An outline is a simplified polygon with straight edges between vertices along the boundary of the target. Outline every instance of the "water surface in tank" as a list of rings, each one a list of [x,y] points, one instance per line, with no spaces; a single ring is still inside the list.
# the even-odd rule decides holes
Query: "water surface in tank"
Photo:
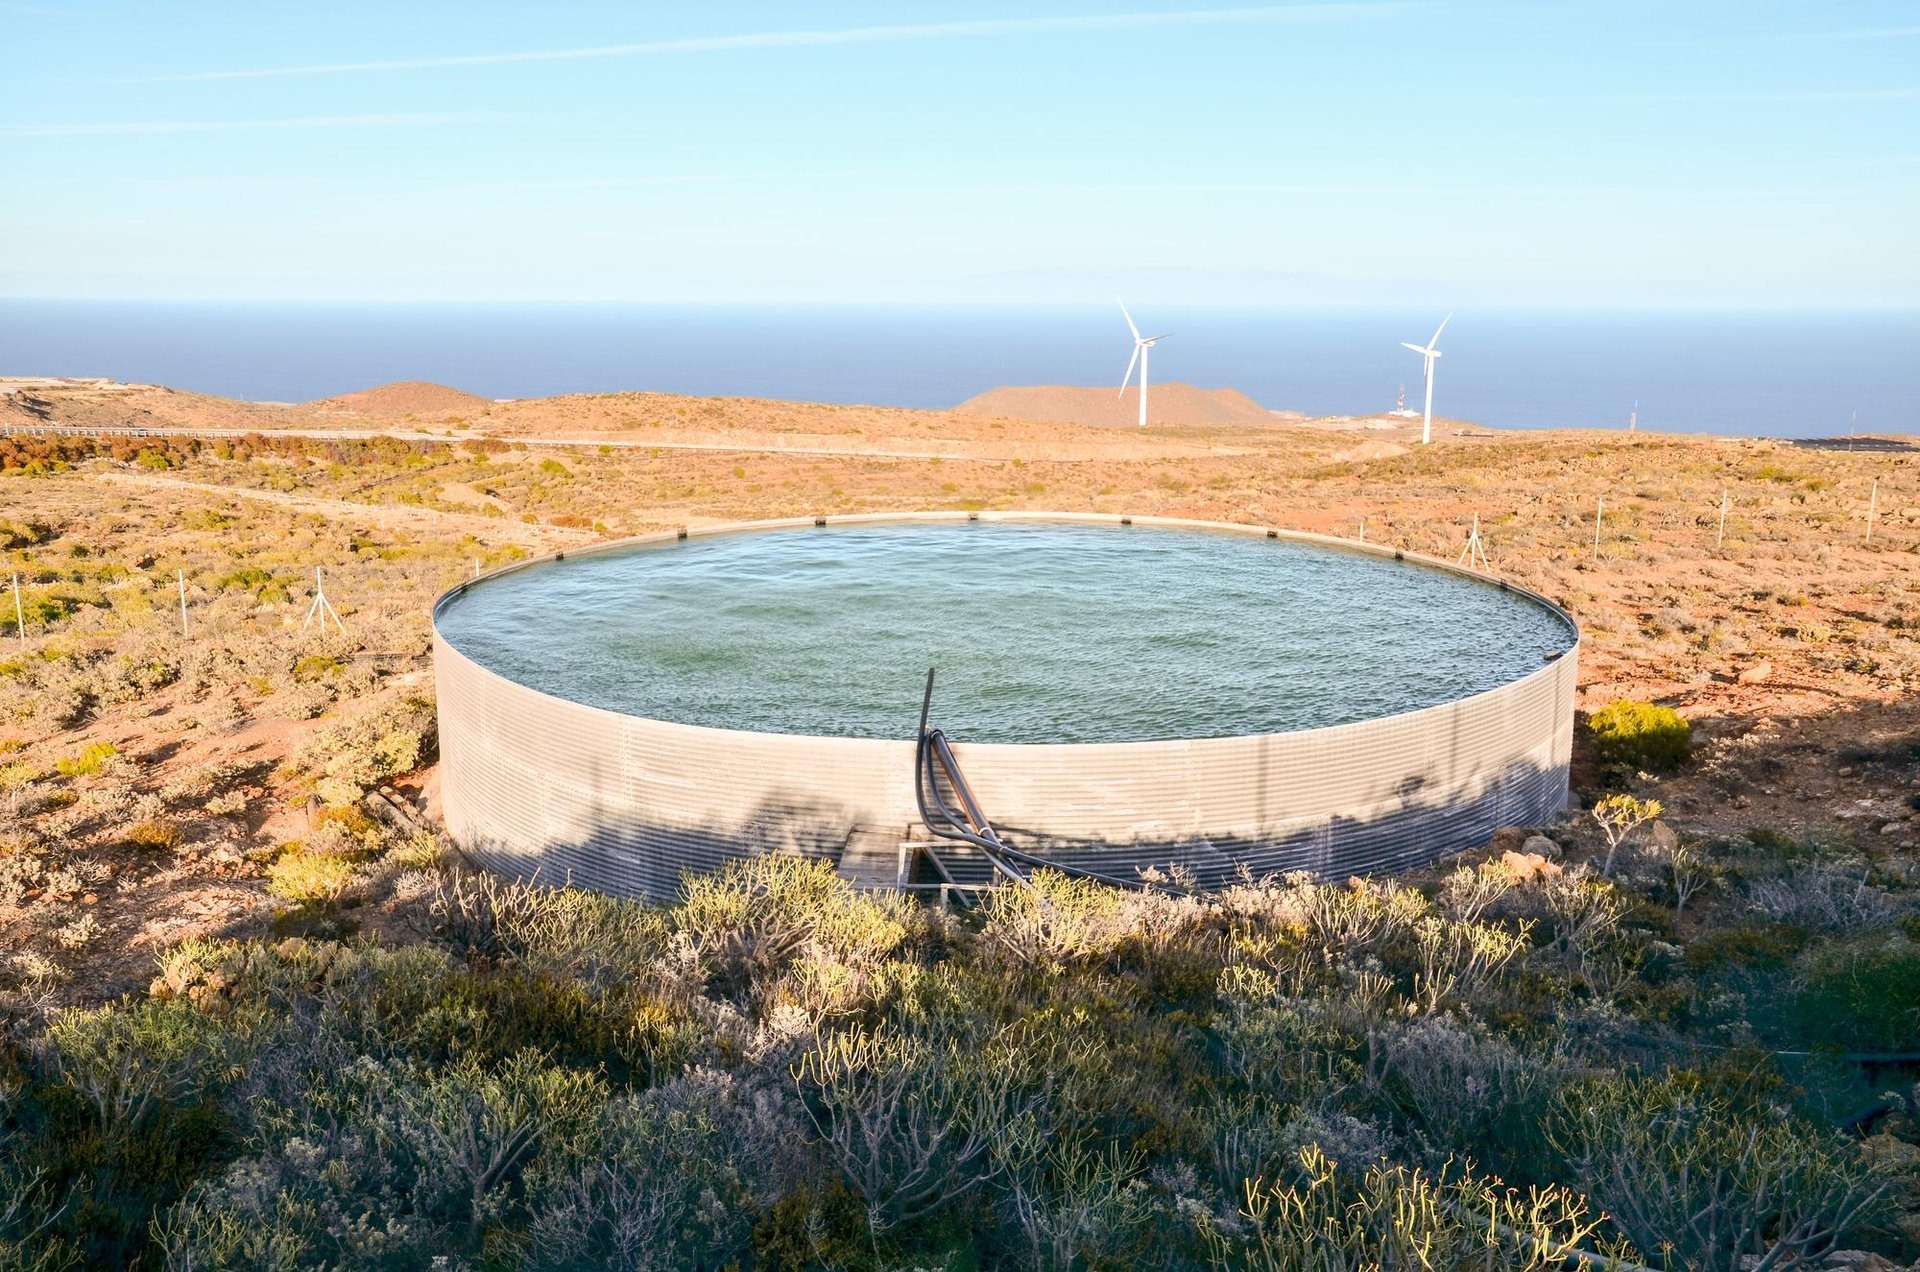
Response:
[[[1565,620],[1527,597],[1436,569],[1310,544],[1198,530],[1018,521],[889,523],[742,533],[630,548],[533,566],[475,586],[442,607],[438,628],[455,649],[501,675],[564,699],[657,719],[729,729],[889,738],[912,737],[926,668],[939,667],[934,719],[957,740],[984,742],[1104,742],[1264,733],[1334,725],[1440,704],[1519,679],[1573,640]]]

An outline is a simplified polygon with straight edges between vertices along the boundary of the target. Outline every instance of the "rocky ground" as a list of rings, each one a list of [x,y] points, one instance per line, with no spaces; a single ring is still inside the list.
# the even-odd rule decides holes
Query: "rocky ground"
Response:
[[[1633,697],[1676,706],[1695,726],[1696,757],[1682,772],[1642,783],[1681,834],[1726,837],[1757,826],[1788,835],[1847,833],[1907,854],[1919,843],[1920,603],[1912,584],[1920,540],[1920,465],[1914,454],[1802,450],[1782,443],[1595,433],[1505,433],[1418,446],[1358,432],[1297,425],[1127,433],[941,413],[623,394],[486,404],[420,385],[332,400],[321,409],[232,402],[156,388],[83,385],[22,390],[0,404],[0,416],[85,427],[319,429],[347,418],[437,440],[384,445],[307,436],[237,457],[226,443],[184,439],[78,448],[30,477],[23,436],[0,487],[9,554],[30,604],[49,603],[0,682],[0,760],[41,771],[97,742],[111,742],[132,800],[178,775],[238,764],[234,812],[181,819],[177,850],[127,849],[111,816],[81,833],[98,879],[68,890],[98,930],[62,939],[74,909],[46,887],[0,896],[0,928],[10,949],[58,969],[62,995],[91,999],[139,984],[156,950],[184,933],[256,930],[290,907],[266,888],[274,853],[306,834],[308,777],[287,766],[327,723],[426,688],[426,602],[483,562],[615,535],[749,517],[918,508],[1042,508],[1203,517],[1362,537],[1452,559],[1476,514],[1495,571],[1559,600],[1582,623],[1581,708]],[[97,686],[63,716],[19,669],[45,664],[103,666],[133,647],[187,665],[252,641],[286,663],[238,676],[186,673],[146,690]],[[352,637],[317,692],[296,674],[313,567],[324,566]],[[171,634],[178,569],[199,627],[182,643]],[[1867,491],[1878,480],[1872,538],[1867,535]]]

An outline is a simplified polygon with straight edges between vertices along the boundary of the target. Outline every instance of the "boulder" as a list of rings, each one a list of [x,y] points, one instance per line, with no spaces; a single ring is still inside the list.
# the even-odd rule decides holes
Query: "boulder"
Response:
[[[1655,819],[1649,828],[1647,836],[1648,846],[1656,852],[1668,856],[1680,845],[1680,836],[1666,821]]]
[[[1499,860],[1501,865],[1513,878],[1520,880],[1555,877],[1562,873],[1562,868],[1555,862],[1537,853],[1506,851]]]
[[[1910,1170],[1920,1163],[1920,1147],[1909,1143],[1887,1132],[1883,1131],[1862,1139],[1859,1144],[1861,1155],[1871,1163],[1899,1170]]]
[[[1736,676],[1736,683],[1743,685],[1756,685],[1764,683],[1772,676],[1773,668],[1771,662],[1759,661],[1741,670]]]
[[[1824,1264],[1826,1268],[1851,1272],[1899,1272],[1900,1265],[1894,1263],[1877,1253],[1858,1250],[1834,1250],[1827,1255]]]
[[[1522,853],[1540,856],[1548,860],[1556,860],[1563,854],[1560,845],[1550,837],[1534,833],[1526,838],[1519,849]]]
[[[1494,831],[1486,846],[1487,851],[1495,857],[1509,852],[1522,851],[1531,832],[1523,827],[1508,826],[1499,828]]]

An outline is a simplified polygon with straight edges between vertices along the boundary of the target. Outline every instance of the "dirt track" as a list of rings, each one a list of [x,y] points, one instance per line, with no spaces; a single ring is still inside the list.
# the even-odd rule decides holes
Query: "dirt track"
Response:
[[[344,500],[182,480],[151,475],[115,472],[94,472],[93,479],[108,484],[194,492],[213,496],[241,498],[318,516],[366,518],[385,529],[406,529],[429,533],[456,530],[485,542],[514,543],[541,549],[563,548],[599,537],[592,531],[442,511],[423,507],[367,504]]]

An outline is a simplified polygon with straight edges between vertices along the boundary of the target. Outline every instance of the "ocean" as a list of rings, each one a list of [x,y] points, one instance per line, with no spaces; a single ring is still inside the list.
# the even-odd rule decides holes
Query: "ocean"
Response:
[[[631,390],[943,408],[1000,384],[1119,384],[1131,342],[1116,306],[904,306],[244,304],[0,300],[0,375],[96,376],[262,400],[303,401],[399,379],[434,380],[494,398]],[[1501,427],[1623,427],[1635,411],[1642,429],[1799,437],[1865,432],[1920,432],[1920,309],[1870,311],[1459,311],[1441,336],[1435,414]],[[1427,311],[1139,305],[1133,311],[1147,333],[1172,333],[1152,353],[1154,380],[1237,387],[1268,407],[1317,415],[1374,413],[1394,407],[1401,386],[1414,409],[1421,400],[1419,359],[1399,342],[1424,343],[1443,314]]]

